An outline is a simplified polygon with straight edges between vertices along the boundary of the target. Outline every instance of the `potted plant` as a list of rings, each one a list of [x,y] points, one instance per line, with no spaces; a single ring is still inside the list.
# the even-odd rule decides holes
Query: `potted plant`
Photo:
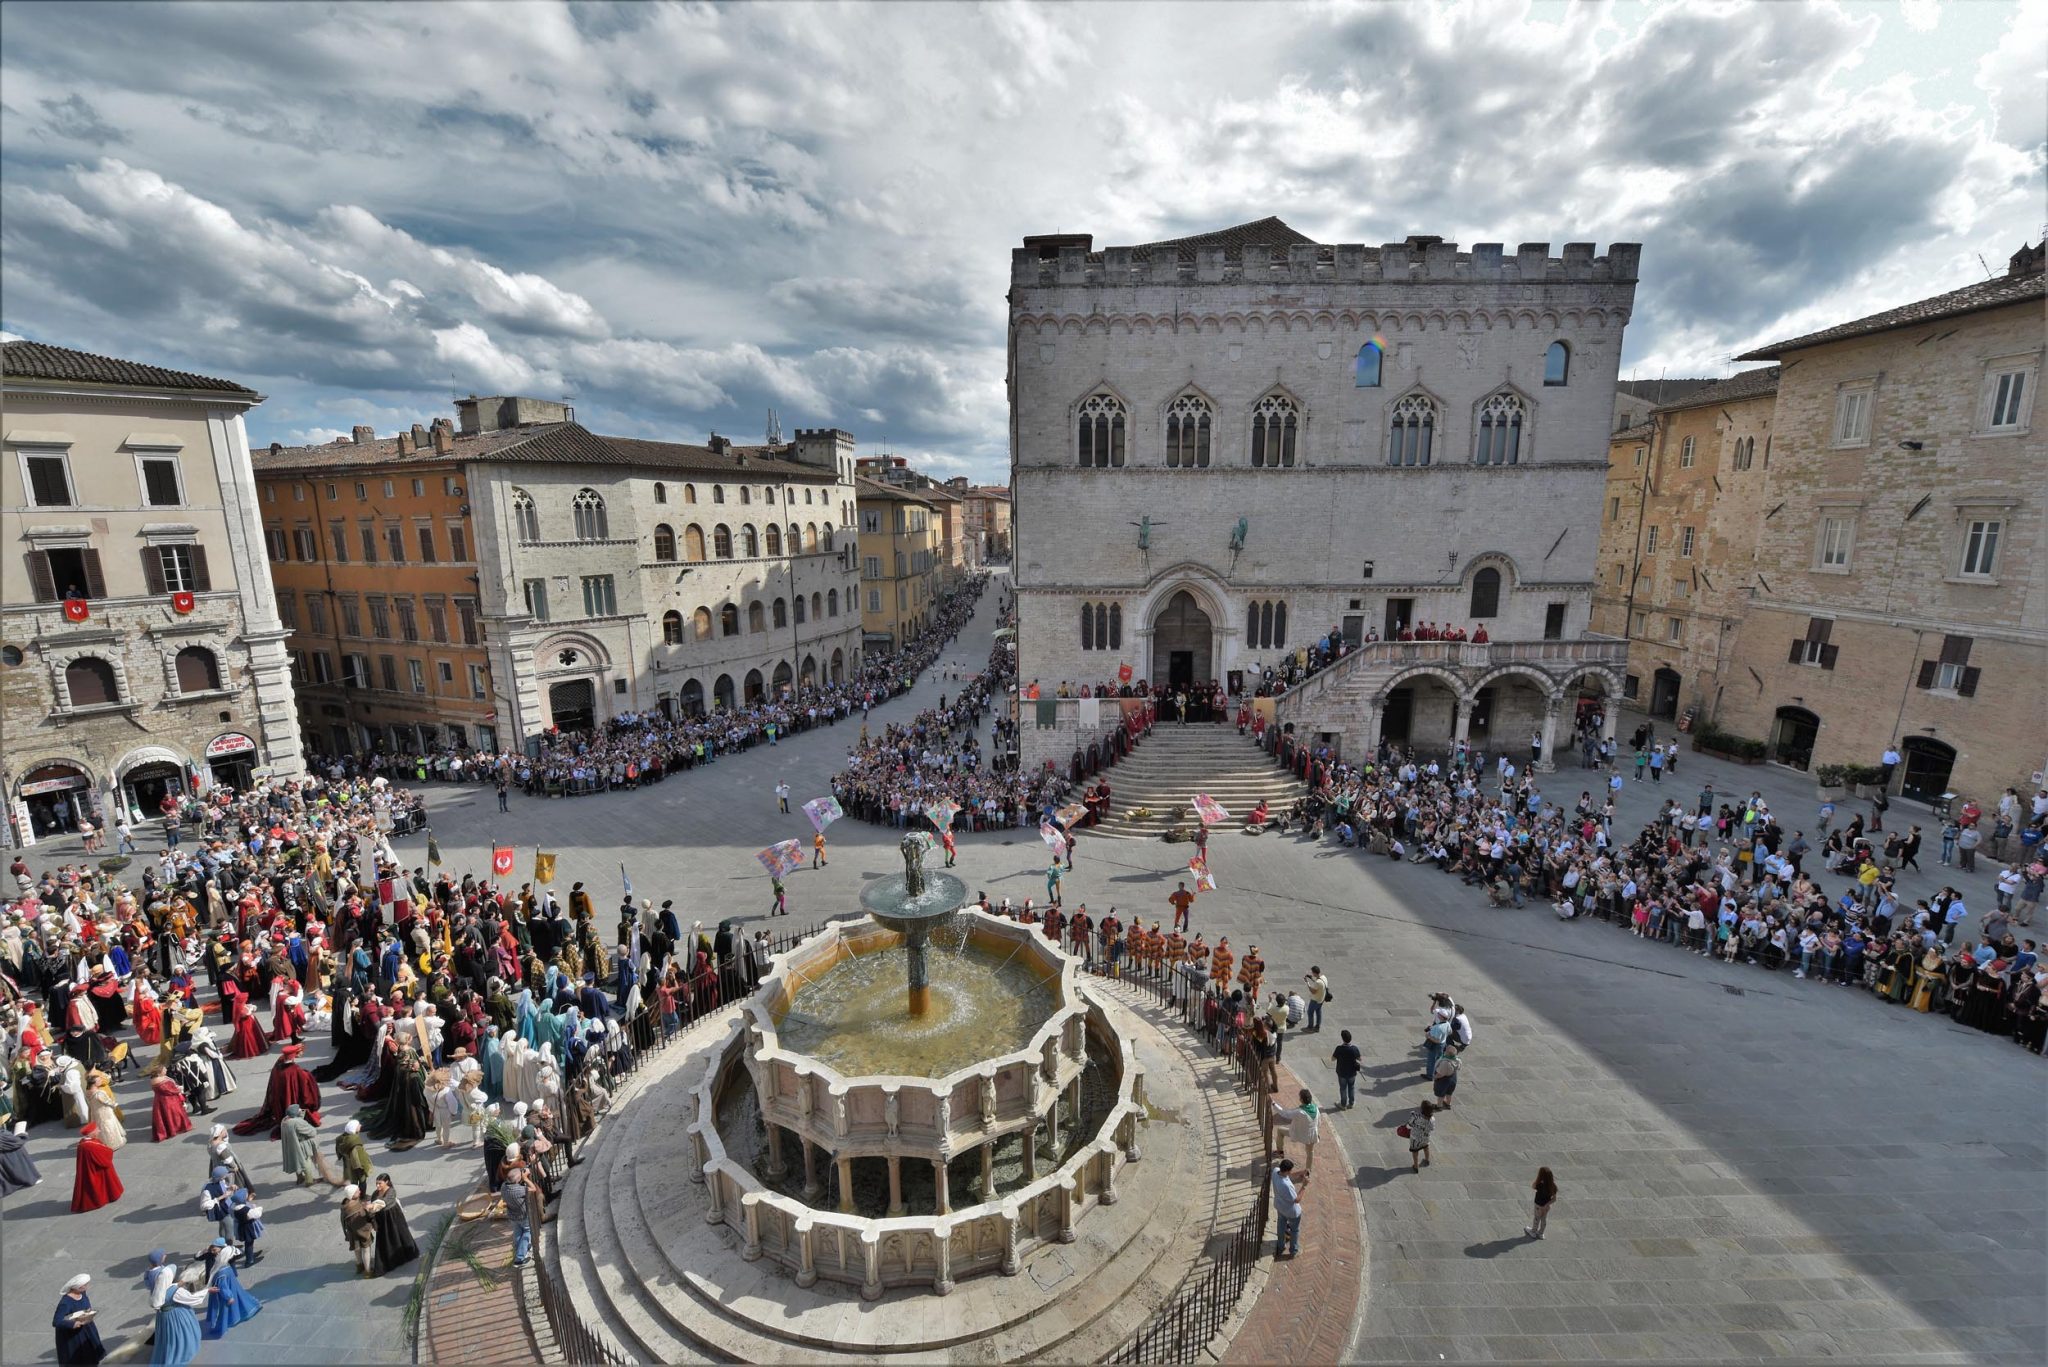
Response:
[[[1819,798],[1825,801],[1835,801],[1845,795],[1848,787],[1847,776],[1848,766],[1840,764],[1823,764],[1816,767],[1815,774]]]

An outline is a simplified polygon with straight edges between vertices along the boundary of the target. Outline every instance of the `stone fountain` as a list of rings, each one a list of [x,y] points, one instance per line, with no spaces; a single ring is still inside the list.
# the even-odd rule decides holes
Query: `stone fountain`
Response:
[[[906,871],[899,877],[884,877],[862,891],[861,905],[878,924],[903,936],[908,962],[908,1014],[913,1017],[925,1017],[930,1011],[928,944],[932,933],[952,923],[966,899],[965,883],[947,872],[926,873],[921,861],[930,846],[928,837],[911,832],[899,844]]]

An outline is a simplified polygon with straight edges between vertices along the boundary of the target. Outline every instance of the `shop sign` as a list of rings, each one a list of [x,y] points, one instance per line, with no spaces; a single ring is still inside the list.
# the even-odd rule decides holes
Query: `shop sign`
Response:
[[[244,734],[230,732],[222,735],[209,742],[205,748],[205,757],[209,759],[224,757],[251,751],[257,748],[253,739]]]
[[[68,775],[25,782],[19,786],[19,794],[24,797],[69,790],[88,788],[91,781],[83,775],[75,772]]]

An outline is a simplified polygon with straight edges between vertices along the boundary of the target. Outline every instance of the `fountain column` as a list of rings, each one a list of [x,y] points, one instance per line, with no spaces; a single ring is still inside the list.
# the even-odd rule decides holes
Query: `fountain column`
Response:
[[[950,1206],[948,1184],[948,1164],[944,1158],[931,1159],[934,1173],[936,1214],[945,1215],[950,1213]]]
[[[995,1195],[995,1185],[993,1171],[993,1142],[985,1142],[980,1146],[981,1166],[981,1196],[984,1201],[994,1200]]]
[[[908,1014],[914,1018],[926,1016],[930,1008],[930,990],[928,973],[927,940],[922,926],[906,933],[906,946],[908,962]]]
[[[803,1148],[804,1166],[803,1196],[806,1203],[814,1203],[821,1192],[817,1172],[815,1146],[807,1136],[801,1139]]]
[[[901,1189],[901,1158],[897,1155],[891,1155],[887,1158],[889,1186],[889,1201],[887,1215],[892,1218],[903,1216],[906,1212]]]
[[[769,1178],[779,1181],[787,1175],[787,1169],[784,1159],[781,1132],[781,1127],[771,1120],[766,1125],[767,1135],[768,1161],[766,1173]]]
[[[852,1187],[852,1157],[840,1157],[836,1161],[838,1171],[839,1191],[839,1207],[842,1213],[853,1214],[855,1209]]]
[[[1034,1121],[1019,1132],[1022,1145],[1024,1180],[1028,1183],[1037,1179],[1036,1144],[1037,1123]]]

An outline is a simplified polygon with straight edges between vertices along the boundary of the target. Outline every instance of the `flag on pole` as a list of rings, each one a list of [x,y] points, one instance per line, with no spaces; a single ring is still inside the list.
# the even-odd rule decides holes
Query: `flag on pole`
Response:
[[[1208,868],[1204,857],[1198,854],[1189,860],[1189,871],[1194,876],[1198,889],[1205,891],[1214,891],[1217,886],[1216,880]]]
[[[552,853],[543,852],[536,849],[534,872],[534,881],[542,885],[551,884],[554,880],[556,856]]]
[[[1042,840],[1050,847],[1056,857],[1064,853],[1067,845],[1067,839],[1059,829],[1049,820],[1043,820],[1039,829]]]
[[[1070,831],[1086,817],[1087,809],[1084,803],[1071,803],[1056,809],[1055,818],[1062,827]]]
[[[428,862],[438,868],[444,863],[438,841],[430,827],[428,833],[429,837],[427,854]]]
[[[801,867],[805,861],[801,842],[795,839],[778,842],[756,853],[756,858],[771,876],[778,879]]]
[[[622,860],[620,865],[623,890],[623,896],[629,899],[633,896],[633,889],[627,867]]]
[[[942,831],[950,828],[953,819],[961,809],[960,804],[949,799],[943,799],[925,808],[924,813],[936,829]]]
[[[509,846],[499,846],[492,849],[492,866],[493,874],[498,877],[509,877],[514,871],[516,859],[514,848]]]
[[[1198,793],[1192,799],[1193,806],[1204,825],[1215,825],[1229,821],[1229,814],[1223,807],[1207,795]]]
[[[816,831],[822,834],[826,827],[844,815],[843,809],[836,797],[826,796],[803,803],[803,809]]]

